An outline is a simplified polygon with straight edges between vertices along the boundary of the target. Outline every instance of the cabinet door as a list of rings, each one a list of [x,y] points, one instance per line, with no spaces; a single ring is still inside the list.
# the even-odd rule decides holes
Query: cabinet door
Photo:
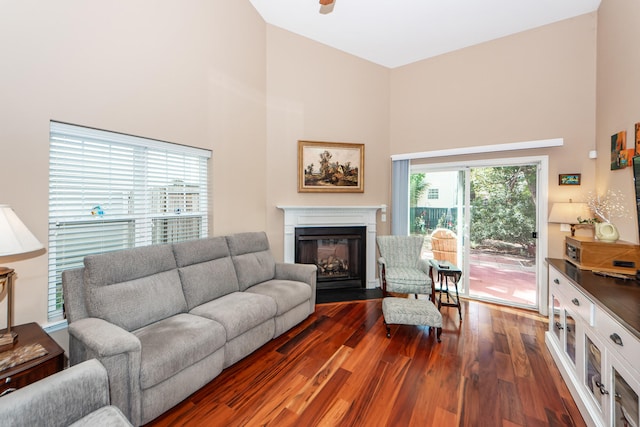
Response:
[[[603,365],[605,351],[605,347],[601,343],[599,339],[590,330],[586,330],[584,337],[584,370],[583,381],[597,407],[602,417],[603,409],[606,404],[606,400],[607,392],[605,380],[603,376],[604,372]]]
[[[565,345],[564,349],[566,354],[569,357],[575,368],[576,364],[576,323],[574,315],[570,311],[564,310],[565,324]]]
[[[618,427],[636,427],[640,426],[640,401],[638,396],[640,392],[640,383],[638,380],[638,373],[628,365],[615,357],[611,357],[610,402],[612,425]]]
[[[563,334],[564,326],[563,311],[561,307],[559,299],[555,295],[551,294],[551,306],[552,320],[549,325],[550,330],[555,337],[558,341],[558,343],[562,343]]]

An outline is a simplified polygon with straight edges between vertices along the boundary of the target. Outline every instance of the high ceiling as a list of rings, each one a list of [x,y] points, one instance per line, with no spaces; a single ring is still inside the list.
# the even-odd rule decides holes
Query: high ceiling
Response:
[[[331,13],[320,13],[321,6],[317,0],[249,0],[267,23],[273,25],[389,68],[393,68],[466,47],[594,11],[598,8],[601,0],[336,0]]]

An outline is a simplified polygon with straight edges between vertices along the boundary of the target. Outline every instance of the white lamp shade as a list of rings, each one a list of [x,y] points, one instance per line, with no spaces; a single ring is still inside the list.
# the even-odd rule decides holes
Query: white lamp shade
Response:
[[[10,256],[28,253],[42,249],[43,245],[37,239],[22,222],[11,208],[5,204],[0,204],[0,257]]]
[[[578,217],[585,219],[591,218],[591,211],[586,203],[559,202],[561,203],[554,203],[551,210],[548,220],[549,223],[572,224],[579,224]]]

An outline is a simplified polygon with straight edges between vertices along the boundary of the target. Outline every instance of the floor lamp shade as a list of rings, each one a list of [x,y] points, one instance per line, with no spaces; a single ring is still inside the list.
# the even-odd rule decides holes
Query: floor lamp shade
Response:
[[[22,222],[11,208],[5,204],[0,204],[0,262],[5,258],[37,251],[44,247]],[[7,327],[5,332],[0,335],[0,350],[12,347],[16,340],[17,334],[11,330],[12,323],[13,303],[13,290],[15,274],[13,269],[4,267],[0,267],[0,285],[7,287]]]

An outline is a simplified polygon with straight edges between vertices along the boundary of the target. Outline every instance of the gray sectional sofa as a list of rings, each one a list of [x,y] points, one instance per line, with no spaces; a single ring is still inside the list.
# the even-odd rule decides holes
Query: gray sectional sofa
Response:
[[[212,380],[223,370],[307,318],[315,309],[316,265],[275,263],[265,232],[251,232],[165,245],[156,245],[85,257],[84,268],[63,272],[63,289],[70,341],[70,363],[74,365],[88,359],[96,358],[107,368],[112,404],[118,407],[134,425],[142,425],[154,419]]]

